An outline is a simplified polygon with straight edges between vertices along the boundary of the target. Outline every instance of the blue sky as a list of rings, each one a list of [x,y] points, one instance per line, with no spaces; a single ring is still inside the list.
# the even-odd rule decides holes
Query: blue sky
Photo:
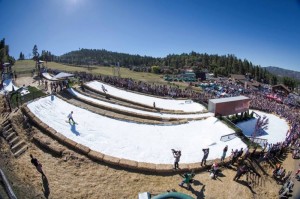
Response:
[[[27,56],[31,53],[35,43],[39,50],[48,50],[57,56],[81,48],[104,49],[118,52],[163,57],[169,54],[188,53],[192,51],[203,53],[224,55],[233,54],[242,59],[246,58],[253,63],[262,66],[276,66],[300,71],[300,0],[208,0],[204,1],[196,0],[29,0],[0,0],[1,13],[0,11],[1,23],[0,38],[5,38],[7,43],[10,47],[10,54],[17,58],[21,51]]]

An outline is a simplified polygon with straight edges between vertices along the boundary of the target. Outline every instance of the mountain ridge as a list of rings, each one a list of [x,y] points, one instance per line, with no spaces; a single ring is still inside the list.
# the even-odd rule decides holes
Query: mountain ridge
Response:
[[[264,67],[267,71],[271,73],[280,77],[284,77],[284,76],[296,79],[296,80],[300,81],[300,72],[298,71],[291,70],[278,67],[274,66],[267,66],[269,67]]]

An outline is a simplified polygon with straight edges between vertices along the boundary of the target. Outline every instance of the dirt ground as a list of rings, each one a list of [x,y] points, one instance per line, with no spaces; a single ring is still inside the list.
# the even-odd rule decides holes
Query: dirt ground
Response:
[[[150,173],[139,173],[132,171],[124,170],[120,168],[94,162],[87,157],[77,153],[61,145],[38,130],[31,132],[26,132],[22,127],[21,116],[14,116],[13,122],[20,124],[20,132],[30,147],[23,155],[18,158],[13,157],[8,144],[1,136],[0,139],[0,166],[4,171],[8,177],[13,189],[19,198],[106,198],[137,198],[139,192],[149,192],[155,194],[174,189],[174,190],[188,194],[195,198],[216,199],[216,198],[229,199],[246,199],[251,198],[260,199],[269,198],[267,199],[277,198],[280,187],[270,176],[264,176],[261,178],[254,178],[255,183],[251,190],[247,183],[244,175],[238,183],[232,180],[236,172],[234,167],[231,169],[223,169],[222,176],[215,180],[210,179],[208,172],[196,173],[192,191],[186,189],[178,186],[182,178],[179,174],[167,175],[158,175]],[[65,149],[62,157],[56,157],[41,147],[33,143],[31,139],[33,134],[42,137],[53,146]],[[47,177],[43,179],[30,162],[29,154],[33,154],[43,165],[43,169]],[[17,78],[16,85],[37,85],[31,77]],[[289,154],[283,164],[286,168],[294,171],[294,161]],[[270,174],[272,169],[266,164],[265,171]],[[13,115],[17,115],[21,112],[17,112]]]
[[[196,198],[204,198],[208,199],[219,198],[230,198],[234,199],[243,198],[276,198],[279,186],[270,179],[267,178],[265,183],[262,187],[259,182],[253,189],[253,193],[246,185],[245,176],[241,178],[242,182],[238,183],[232,180],[235,174],[234,170],[224,169],[223,176],[215,180],[210,179],[208,172],[198,173],[195,177],[195,183],[192,185],[194,190],[189,191],[177,185],[182,179],[179,174],[162,176],[151,174],[142,174],[111,167],[103,164],[93,162],[86,157],[76,153],[67,149],[62,158],[55,157],[44,150],[31,143],[29,150],[20,157],[16,159],[11,156],[8,146],[2,145],[1,152],[6,157],[1,157],[6,171],[14,189],[19,198],[137,198],[138,193],[143,192],[159,193],[174,189],[181,192],[186,193]],[[41,176],[30,162],[30,153],[37,157],[43,165],[43,169],[48,179],[44,181]]]
[[[44,87],[45,86],[43,86],[41,81],[40,80],[40,84],[37,77],[35,76],[34,78],[30,76],[21,76],[23,77],[18,77],[18,78],[14,80],[16,86],[20,87],[24,85],[26,86],[24,87],[31,86],[41,89],[42,91]]]

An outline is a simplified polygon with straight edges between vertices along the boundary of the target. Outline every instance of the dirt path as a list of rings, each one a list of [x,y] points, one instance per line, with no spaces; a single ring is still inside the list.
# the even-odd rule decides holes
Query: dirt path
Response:
[[[23,76],[25,77],[20,77],[16,79],[15,78],[15,82],[16,86],[20,87],[24,85],[27,86],[32,86],[37,88],[41,87],[38,83],[38,81],[29,76]]]

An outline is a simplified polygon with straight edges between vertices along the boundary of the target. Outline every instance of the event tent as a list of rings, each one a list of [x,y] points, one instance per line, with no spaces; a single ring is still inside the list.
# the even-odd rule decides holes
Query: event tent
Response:
[[[60,72],[60,73],[54,76],[53,78],[58,79],[66,79],[67,77],[71,77],[75,75],[73,74],[62,72]]]
[[[66,79],[66,78],[74,76],[74,74],[67,73],[63,72],[61,72],[54,76],[51,76],[49,73],[45,72],[47,73],[42,73],[43,77],[49,80],[54,81]]]

